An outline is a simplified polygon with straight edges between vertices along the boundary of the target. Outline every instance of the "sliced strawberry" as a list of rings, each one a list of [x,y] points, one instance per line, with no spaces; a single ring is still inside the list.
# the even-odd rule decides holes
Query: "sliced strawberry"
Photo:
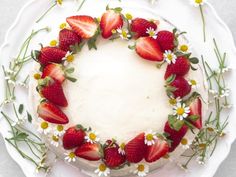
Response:
[[[67,129],[63,137],[63,145],[64,149],[72,149],[82,145],[84,141],[84,138],[86,134],[82,127],[80,126],[73,126],[75,127],[71,127]]]
[[[116,147],[107,147],[106,149],[105,147],[104,154],[104,161],[107,166],[111,168],[119,167],[120,165],[124,164],[125,160],[126,162],[126,157],[124,155],[120,154],[119,155],[118,149],[120,148]]]
[[[100,153],[101,148],[99,144],[96,144],[86,143],[76,149],[75,152],[76,156],[77,156],[84,159],[91,161],[97,161],[101,159],[101,151]]]
[[[35,51],[36,56],[33,55],[33,58],[38,61],[39,61],[40,64],[44,66],[50,63],[61,63],[63,58],[65,57],[66,53],[66,52],[58,48],[54,47],[44,47],[40,50],[42,51]]]
[[[104,38],[106,39],[112,36],[112,30],[117,30],[115,29],[119,28],[123,26],[123,21],[122,17],[120,13],[116,12],[113,10],[109,10],[105,12],[102,16],[101,20],[100,25],[102,32],[103,39]]]
[[[162,52],[166,52],[164,51],[169,50],[173,51],[173,50],[175,47],[174,43],[175,37],[173,33],[169,31],[159,31],[157,35],[157,39],[156,39],[161,48]]]
[[[88,39],[94,36],[98,28],[98,26],[94,19],[95,18],[93,18],[89,16],[81,15],[77,15],[79,16],[75,16],[67,17],[66,21],[76,33],[84,39]]]
[[[71,51],[71,48],[70,47],[80,43],[81,41],[81,37],[75,32],[71,30],[64,28],[66,29],[62,29],[59,34],[59,45],[60,49],[64,50],[65,51]]]
[[[158,29],[157,28],[157,26],[154,22],[146,20],[147,19],[140,18],[136,18],[132,20],[131,27],[131,31],[135,33],[135,36],[133,37],[137,38],[142,37],[149,36],[149,34],[147,34],[147,29],[152,28],[154,30]]]
[[[146,152],[146,146],[144,142],[145,136],[144,138],[144,133],[142,133],[136,137],[132,140],[127,143],[125,147],[125,151],[127,160],[128,161],[132,163],[137,163],[141,161],[143,159]]]
[[[172,92],[175,98],[179,97],[182,98],[187,95],[191,92],[191,87],[188,82],[187,80],[182,77],[176,77],[174,81],[172,83],[171,81],[171,85],[170,83],[171,87],[175,88],[175,91]]]
[[[43,69],[42,76],[43,79],[47,77],[48,76],[61,83],[63,83],[63,82],[65,79],[65,74],[63,70],[62,65],[54,63],[50,63],[52,64],[49,64]]]
[[[182,139],[186,134],[188,130],[188,128],[185,124],[179,131],[177,131],[171,128],[168,122],[166,122],[164,130],[164,132],[168,134],[168,136],[169,134],[168,139],[171,140],[171,146],[169,150],[169,152],[173,152],[180,143]]]
[[[159,62],[163,60],[163,54],[160,49],[159,45],[156,43],[155,39],[154,39],[150,37],[142,37],[138,39],[136,43],[136,51],[138,55],[147,60],[153,61],[157,61]]]
[[[158,160],[169,152],[169,146],[167,142],[167,141],[159,139],[156,139],[154,145],[150,146],[147,147],[147,151],[145,156],[145,160],[150,163],[153,162],[157,161]]]
[[[68,105],[68,103],[66,97],[65,97],[63,89],[60,83],[56,80],[50,79],[45,86],[42,87],[40,93],[49,101],[58,106],[67,107]]]
[[[198,121],[193,122],[195,121],[191,121],[191,122],[196,128],[201,129],[202,127],[202,102],[200,98],[198,96],[192,103],[191,101],[190,108],[190,112],[189,116],[196,116],[200,117],[196,120]]]
[[[165,75],[165,79],[166,79],[173,74],[177,76],[184,76],[189,72],[190,68],[190,63],[189,59],[186,59],[188,58],[181,56],[183,57],[178,57],[175,63],[176,64],[169,64],[167,67]]]
[[[49,102],[43,102],[38,106],[38,110],[37,110],[39,117],[40,117],[46,121],[51,123],[60,124],[67,124],[69,121],[67,117],[58,107],[53,104]]]

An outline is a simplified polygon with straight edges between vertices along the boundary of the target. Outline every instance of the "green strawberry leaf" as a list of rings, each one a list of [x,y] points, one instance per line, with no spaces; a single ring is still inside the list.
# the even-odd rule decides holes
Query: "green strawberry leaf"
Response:
[[[177,117],[173,115],[169,115],[168,117],[168,121],[171,128],[177,131],[179,131],[181,129],[185,122],[182,120],[177,119]]]
[[[199,63],[199,59],[195,57],[191,57],[193,58],[189,58],[190,62],[193,64],[198,64]]]

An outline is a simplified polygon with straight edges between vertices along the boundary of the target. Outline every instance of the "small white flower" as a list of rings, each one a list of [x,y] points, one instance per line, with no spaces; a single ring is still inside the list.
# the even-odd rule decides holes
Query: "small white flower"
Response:
[[[9,79],[8,81],[7,79],[8,84],[14,86],[16,85],[16,82],[13,80]]]
[[[223,104],[222,107],[228,109],[232,108],[233,106],[233,104]]]
[[[100,164],[98,168],[94,171],[97,175],[98,173],[98,176],[108,176],[110,174],[110,170],[109,167],[108,169],[106,165],[102,163],[103,164]]]
[[[219,94],[218,93],[218,91],[214,90],[215,89],[210,89],[209,92],[210,93],[213,95]]]
[[[150,131],[145,132],[145,143],[147,146],[151,146],[155,144],[155,141],[157,138],[156,132],[151,131],[153,130],[148,130]]]
[[[120,27],[120,28],[117,29],[117,31],[119,34],[121,38],[121,39],[128,40],[130,40],[128,39],[132,36],[128,33],[130,32],[126,29],[124,29]]]
[[[149,172],[149,166],[145,164],[141,163],[135,165],[135,170],[134,168],[133,174],[135,174],[139,176],[140,177],[148,176],[147,175]]]
[[[118,150],[118,153],[122,155],[125,155],[125,143],[121,143]]]
[[[62,125],[58,125],[54,127],[54,134],[55,136],[59,136],[59,137],[63,135],[64,135],[65,131],[64,126]]]
[[[179,50],[183,53],[191,53],[191,46],[188,44],[182,43],[184,44],[180,44],[178,47]]]
[[[231,69],[232,68],[224,67],[222,69],[222,73],[225,73],[230,71]]]
[[[56,147],[60,146],[59,145],[59,137],[54,135],[53,135],[51,139],[51,144],[55,146]]]
[[[155,39],[157,38],[157,31],[150,27],[149,29],[148,27],[146,33],[151,37]]]
[[[182,99],[180,97],[174,98],[172,95],[170,99],[169,98],[169,103],[173,106],[178,104],[182,102]]]
[[[172,51],[168,50],[166,50],[164,54],[164,60],[169,64],[173,63],[174,64],[175,64],[177,57]]]
[[[203,5],[205,4],[207,0],[190,0],[190,3],[196,7],[200,7],[198,6]]]
[[[198,156],[196,160],[197,161],[199,165],[204,165],[205,164],[204,157],[200,156]]]
[[[184,172],[188,172],[188,170],[186,166],[180,163],[178,163],[177,166],[181,168],[180,169],[184,171]]]
[[[186,150],[189,149],[191,144],[189,140],[185,138],[184,138],[181,140],[181,144],[182,148]]]
[[[67,157],[63,158],[68,162],[70,163],[71,162],[75,162],[76,160],[76,156],[74,152],[67,152],[63,154]]]
[[[90,131],[90,133],[89,131],[85,137],[85,140],[90,143],[94,143],[99,142],[100,138],[98,137],[98,133],[94,131]]]
[[[39,133],[42,133],[46,135],[51,132],[51,128],[49,123],[44,121],[42,121],[39,125],[37,130],[38,130]]]
[[[221,92],[220,96],[221,98],[226,97],[228,97],[230,94],[230,90],[226,88],[227,89],[223,89]]]
[[[177,105],[173,107],[174,113],[175,116],[176,114],[177,118],[177,119],[182,120],[188,117],[188,115],[190,112],[190,108],[183,103],[184,104],[178,103]]]
[[[22,87],[28,88],[28,85],[26,83],[22,82],[17,82],[17,86],[18,85]]]
[[[197,89],[198,85],[197,81],[192,79],[191,78],[188,82],[190,86],[191,84],[192,89]]]
[[[72,52],[68,51],[65,56],[65,57],[62,58],[63,62],[64,60],[64,65],[66,66],[70,63],[74,61],[74,56]]]

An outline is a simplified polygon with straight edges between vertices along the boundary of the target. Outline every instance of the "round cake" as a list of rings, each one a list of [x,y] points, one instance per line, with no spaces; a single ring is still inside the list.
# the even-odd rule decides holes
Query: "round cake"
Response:
[[[58,24],[61,29],[57,29],[58,39],[50,41],[50,46],[44,45],[39,51],[32,52],[37,61],[31,75],[30,88],[30,101],[36,117],[35,123],[50,149],[57,154],[60,158],[64,158],[90,176],[125,176],[134,175],[143,176],[167,163],[172,159],[178,158],[189,146],[195,137],[191,130],[196,131],[202,127],[202,119],[207,108],[203,100],[207,99],[207,91],[204,84],[203,72],[197,58],[194,55],[194,48],[190,48],[189,43],[182,32],[178,31],[172,24],[157,15],[154,20],[123,13],[121,8],[112,8],[108,7],[101,17],[92,17],[87,14],[71,16],[66,18],[66,23]]]

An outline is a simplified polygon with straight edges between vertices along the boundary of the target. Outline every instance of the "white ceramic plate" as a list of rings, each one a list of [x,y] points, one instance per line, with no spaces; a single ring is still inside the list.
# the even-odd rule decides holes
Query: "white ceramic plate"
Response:
[[[120,2],[113,0],[88,0],[79,13],[93,15],[102,13],[107,3],[110,3],[115,6],[123,6],[125,11],[134,11],[144,13],[148,15],[153,15],[158,14],[171,22],[181,30],[188,32],[187,36],[198,55],[204,55],[208,62],[214,66],[216,63],[213,48],[213,43],[212,39],[215,37],[221,50],[227,52],[229,66],[234,69],[228,79],[228,87],[233,89],[233,84],[236,80],[235,73],[236,63],[235,61],[236,51],[231,32],[221,19],[218,16],[210,4],[207,4],[204,8],[207,25],[207,42],[203,44],[202,26],[199,9],[190,5],[188,0],[160,0],[154,5],[149,4],[148,0],[136,0],[135,2],[132,0],[123,0]],[[34,23],[37,19],[49,6],[52,2],[48,0],[33,0],[26,4],[19,14],[14,23],[6,34],[5,42],[1,48],[0,56],[1,60],[1,65],[9,63],[10,59],[16,55],[17,51],[23,40],[30,32],[32,29],[36,29],[40,27],[49,26],[54,27],[64,21],[65,17],[75,14],[77,9],[74,5],[75,2],[71,0],[65,1],[65,4],[60,8],[56,8],[47,15],[39,25]],[[162,168],[154,174],[149,175],[151,176],[172,177],[212,177],[219,166],[228,155],[232,143],[236,137],[236,119],[233,118],[236,116],[235,110],[232,110],[229,121],[229,125],[227,128],[227,136],[219,142],[216,150],[214,154],[205,166],[200,166],[193,162],[190,165],[189,171],[185,172],[178,167],[174,163],[170,163]],[[62,161],[58,160],[53,166],[52,173],[48,176],[53,177],[60,177],[64,176],[73,177],[79,177],[86,176],[78,170],[66,164]],[[10,145],[6,143],[7,150],[12,157],[19,165],[27,177],[33,177],[46,176],[43,174],[36,174],[34,166],[29,162],[21,157]],[[31,48],[35,48],[38,42],[43,40],[45,42],[56,36],[44,33],[36,37]],[[8,136],[9,128],[1,118],[0,123],[0,131],[4,138]],[[23,93],[18,93],[24,103],[27,104],[27,94]],[[236,98],[235,93],[232,93],[232,102],[236,104]],[[24,72],[29,72],[30,66],[29,64]],[[1,72],[1,77],[0,84],[3,85],[3,77]],[[0,94],[0,100],[3,100],[3,91]]]

